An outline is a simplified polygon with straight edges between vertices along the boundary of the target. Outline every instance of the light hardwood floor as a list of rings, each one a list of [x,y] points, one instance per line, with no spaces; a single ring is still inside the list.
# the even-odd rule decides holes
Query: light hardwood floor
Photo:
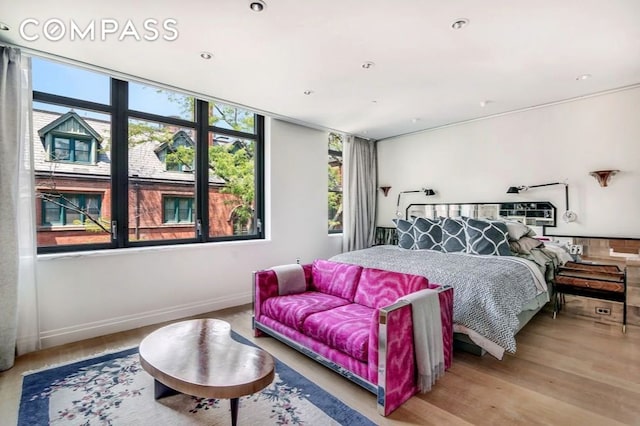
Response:
[[[380,425],[446,425],[469,424],[500,425],[526,424],[563,425],[593,425],[640,424],[640,327],[629,326],[624,336],[619,326],[600,324],[590,320],[561,314],[554,321],[548,312],[540,312],[517,336],[518,352],[499,361],[490,356],[480,357],[461,352],[455,352],[453,366],[429,393],[415,396],[388,417],[381,417],[376,412],[374,395],[273,339],[252,337],[250,305],[199,315],[228,320],[235,331],[249,338],[272,354]],[[164,324],[151,326],[48,349],[20,357],[13,368],[0,374],[0,425],[11,425],[16,423],[23,372],[90,356],[97,353],[137,345],[144,336]]]

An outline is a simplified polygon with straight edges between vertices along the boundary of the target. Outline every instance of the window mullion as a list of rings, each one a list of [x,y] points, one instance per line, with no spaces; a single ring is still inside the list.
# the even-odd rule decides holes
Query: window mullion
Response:
[[[197,138],[196,143],[196,213],[195,215],[196,229],[199,234],[196,238],[200,241],[207,241],[209,234],[209,213],[208,209],[209,205],[209,128],[208,124],[209,118],[209,106],[208,102],[197,100],[196,105]]]
[[[264,121],[264,116],[260,115],[256,115],[256,126],[257,132],[255,162],[255,198],[254,203],[256,207],[256,219],[258,222],[258,226],[256,229],[257,238],[264,238],[265,232],[264,190],[265,164],[265,157],[264,148],[265,144]]]
[[[111,168],[112,176],[112,221],[116,221],[116,237],[112,236],[112,244],[119,248],[127,246],[128,240],[128,116],[128,82],[111,78],[111,102],[113,107],[112,126],[112,164]]]
[[[60,203],[59,210],[59,221],[62,226],[66,225],[66,207],[63,206],[64,203],[66,206],[66,201],[65,201],[61,199],[62,202]]]

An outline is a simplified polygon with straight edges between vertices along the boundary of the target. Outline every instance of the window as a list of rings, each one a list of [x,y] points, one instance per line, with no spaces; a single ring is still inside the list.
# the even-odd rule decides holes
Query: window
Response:
[[[343,231],[343,195],[342,191],[343,139],[342,135],[335,133],[329,133],[328,144],[328,229],[330,233],[338,233]]]
[[[51,153],[51,161],[58,161],[81,162],[87,163],[90,162],[91,146],[92,144],[90,140],[86,140],[58,137],[57,136],[53,138]]]
[[[34,128],[34,171],[36,194],[37,240],[40,252],[57,246],[78,247],[83,244],[108,244],[112,241],[110,228],[111,214],[111,145],[110,141],[111,115],[106,112],[107,106],[94,106],[103,110],[83,108],[76,104],[71,105],[65,101],[56,104],[36,101],[32,109]],[[87,211],[82,207],[93,206],[90,200],[83,205],[83,201],[75,199],[82,194],[95,197],[99,190],[98,212]]]
[[[166,196],[164,199],[163,223],[193,223],[193,198],[176,197]]]
[[[209,163],[209,211],[210,237],[226,237],[240,235],[249,235],[260,231],[261,225],[256,207],[256,152],[257,140],[250,138],[224,138],[216,132],[210,135],[210,140],[215,141],[208,149]]]
[[[40,196],[42,200],[42,225],[47,226],[100,226],[102,197],[101,195],[89,194],[51,193],[41,193]]]
[[[61,65],[39,58],[33,58],[33,94],[35,170],[38,198],[38,249],[40,253],[60,251],[263,238],[264,192],[264,118],[251,111],[140,83],[132,83],[67,65]],[[88,193],[87,189],[100,192],[100,200]]]
[[[195,161],[194,142],[197,138],[197,132],[188,126],[195,127],[195,123],[185,123],[181,126],[164,117],[155,117],[158,121],[145,120],[130,117],[128,121],[128,157],[129,217],[128,237],[131,242],[152,241],[187,240],[196,238],[196,224],[191,215],[187,220],[182,220],[174,214],[167,214],[167,202],[164,194],[171,193],[190,194],[191,206],[193,206],[196,192],[196,171],[193,165]],[[163,225],[167,223],[182,224],[192,226],[181,226],[177,229],[169,229]],[[180,210],[177,204],[173,212]]]

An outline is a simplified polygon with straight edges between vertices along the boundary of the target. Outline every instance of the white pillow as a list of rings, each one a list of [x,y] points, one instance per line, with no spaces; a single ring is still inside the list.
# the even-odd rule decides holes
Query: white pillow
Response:
[[[524,236],[528,236],[530,237],[535,235],[535,232],[528,226],[518,221],[514,220],[504,219],[502,217],[499,221],[503,222],[507,225],[508,236],[509,240],[513,241],[517,241]]]

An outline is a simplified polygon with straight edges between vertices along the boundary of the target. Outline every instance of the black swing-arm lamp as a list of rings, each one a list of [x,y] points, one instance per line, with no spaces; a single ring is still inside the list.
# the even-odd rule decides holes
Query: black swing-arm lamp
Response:
[[[398,193],[396,211],[396,216],[401,217],[402,217],[402,214],[399,209],[400,205],[401,195],[407,193],[418,193],[422,192],[426,196],[432,196],[436,194],[434,190],[429,188],[423,188],[419,190],[402,191]]]
[[[564,185],[565,189],[565,201],[566,209],[563,215],[563,219],[566,223],[576,221],[577,217],[576,213],[571,211],[569,208],[569,201],[568,184],[563,182],[555,182],[553,183],[549,183],[536,185],[526,186],[518,186],[516,187],[512,186],[508,188],[507,193],[518,193],[522,191],[526,191],[531,188],[543,187],[547,186],[560,185]]]

